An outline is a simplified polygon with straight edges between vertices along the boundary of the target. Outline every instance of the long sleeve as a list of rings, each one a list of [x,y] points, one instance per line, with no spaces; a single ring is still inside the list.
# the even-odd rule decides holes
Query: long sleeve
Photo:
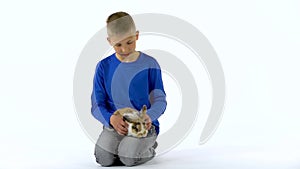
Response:
[[[154,121],[158,119],[164,112],[166,108],[167,104],[165,91],[164,90],[163,83],[162,79],[161,72],[159,65],[157,63],[157,67],[159,68],[153,68],[149,70],[150,78],[150,86],[149,84],[150,91],[149,98],[151,106],[151,107],[148,111],[148,115],[149,115],[152,121]]]
[[[139,59],[131,63],[123,63],[118,60],[114,54],[106,58],[99,62],[96,68],[93,84],[93,89],[91,97],[92,103],[92,107],[91,109],[92,115],[106,127],[110,127],[110,118],[114,111],[119,108],[128,107],[134,108],[138,110],[142,108],[143,105],[147,105],[147,114],[151,117],[152,123],[156,128],[157,133],[159,133],[159,123],[158,118],[164,113],[167,104],[166,99],[166,95],[164,89],[160,67],[155,59],[145,54],[141,53]]]
[[[94,117],[98,120],[105,126],[107,127],[110,126],[110,118],[112,114],[113,113],[109,111],[106,104],[107,98],[108,97],[106,93],[103,74],[103,68],[102,68],[100,63],[99,63],[96,68],[96,71],[94,76],[93,85],[93,89],[91,97],[92,105],[91,112]]]

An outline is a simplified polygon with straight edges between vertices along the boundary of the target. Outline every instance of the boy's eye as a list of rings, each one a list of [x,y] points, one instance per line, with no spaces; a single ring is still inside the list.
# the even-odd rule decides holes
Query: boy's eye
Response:
[[[126,43],[129,45],[133,43],[132,41],[131,41]]]
[[[115,44],[116,47],[121,47],[121,44]]]

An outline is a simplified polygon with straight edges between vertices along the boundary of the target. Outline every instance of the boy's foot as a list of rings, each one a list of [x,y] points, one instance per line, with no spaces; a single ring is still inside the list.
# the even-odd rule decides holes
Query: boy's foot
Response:
[[[152,146],[155,150],[156,149],[158,145],[159,144],[155,141],[154,145]]]

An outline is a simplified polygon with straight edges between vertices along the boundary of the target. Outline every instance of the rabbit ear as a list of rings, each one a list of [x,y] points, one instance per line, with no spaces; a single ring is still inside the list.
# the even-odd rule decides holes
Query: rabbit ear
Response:
[[[146,105],[143,105],[143,106],[140,112],[141,116],[142,116],[146,115],[147,109]]]

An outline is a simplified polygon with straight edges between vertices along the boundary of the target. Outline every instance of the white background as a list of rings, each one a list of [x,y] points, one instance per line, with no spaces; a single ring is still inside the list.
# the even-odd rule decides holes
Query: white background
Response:
[[[163,167],[175,167],[170,165],[178,152],[185,150],[190,154],[191,148],[198,152],[209,152],[203,154],[208,160],[205,168],[220,168],[215,164],[220,162],[220,155],[228,156],[228,151],[232,156],[225,162],[221,163],[231,169],[241,164],[245,168],[267,168],[269,164],[282,168],[300,168],[300,112],[299,103],[300,87],[299,73],[300,53],[299,49],[300,43],[300,2],[295,0],[283,1],[240,1],[236,0],[224,1],[188,1],[160,0],[146,1],[135,0],[125,1],[121,0],[99,1],[0,1],[0,114],[0,169],[21,168],[98,168],[93,157],[93,143],[84,133],[77,119],[73,103],[73,76],[77,60],[83,48],[89,39],[105,25],[106,17],[111,13],[122,10],[131,14],[150,13],[159,13],[172,15],[183,19],[197,27],[209,40],[216,51],[224,69],[226,81],[226,104],[223,118],[214,136],[204,145],[197,145],[200,135],[199,127],[203,121],[200,116],[195,127],[188,137],[174,150],[160,158],[170,163]],[[239,158],[245,160],[241,163],[234,161],[237,157],[231,153],[236,152],[242,154]],[[166,83],[166,87],[174,85],[169,79],[170,84]]]

